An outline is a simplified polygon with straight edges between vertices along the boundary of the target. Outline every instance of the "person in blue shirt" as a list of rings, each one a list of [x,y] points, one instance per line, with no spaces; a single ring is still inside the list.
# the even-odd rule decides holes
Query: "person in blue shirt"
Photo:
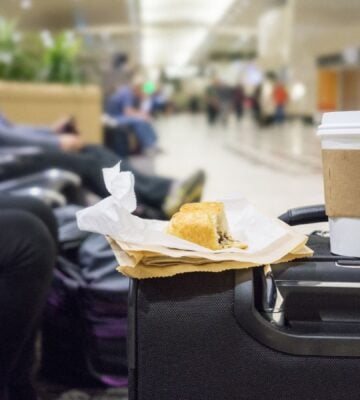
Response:
[[[118,87],[112,95],[108,99],[106,103],[106,112],[117,121],[117,124],[131,127],[136,135],[143,150],[147,150],[155,147],[157,142],[157,135],[151,123],[151,119],[149,114],[141,109],[141,105],[143,98],[142,87],[140,83],[135,83],[130,86],[126,85]]]

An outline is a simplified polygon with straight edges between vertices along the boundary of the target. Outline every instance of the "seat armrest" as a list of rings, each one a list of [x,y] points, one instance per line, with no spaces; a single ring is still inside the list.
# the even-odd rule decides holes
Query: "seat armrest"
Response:
[[[0,155],[12,155],[20,157],[23,156],[31,156],[39,154],[43,152],[43,151],[40,147],[32,146],[25,146],[17,147],[19,146],[14,147],[8,146],[4,146],[6,147],[0,147]]]
[[[52,187],[59,190],[66,186],[80,187],[82,182],[80,177],[76,174],[72,172],[59,169],[50,169],[43,172],[43,176]]]
[[[64,207],[67,203],[65,196],[53,190],[48,189],[40,187],[29,187],[27,188],[20,188],[10,191],[11,195],[15,196],[19,196],[34,197],[39,199],[44,202],[48,205],[53,208]]]
[[[0,166],[10,166],[16,164],[18,161],[19,160],[17,156],[10,154],[6,154],[0,153]]]
[[[0,183],[0,191],[10,191],[23,188],[35,187],[40,187],[48,189],[55,191],[61,191],[65,188],[70,186],[73,187],[79,187],[81,184],[81,180],[79,176],[71,172],[58,169],[50,169],[45,171],[5,181]]]

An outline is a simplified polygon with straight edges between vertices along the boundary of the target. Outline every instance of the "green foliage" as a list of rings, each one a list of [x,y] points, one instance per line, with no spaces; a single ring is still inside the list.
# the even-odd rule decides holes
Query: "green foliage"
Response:
[[[74,83],[78,83],[82,81],[81,74],[78,66],[77,59],[81,49],[82,43],[80,39],[75,37],[71,32],[62,32],[53,37],[49,33],[44,42],[43,65],[41,78],[49,82]]]
[[[83,82],[78,62],[78,58],[82,45],[82,41],[70,32],[62,32],[54,36],[49,32],[43,32],[39,37],[32,34],[22,35],[17,28],[17,22],[13,20],[6,20],[0,16],[0,80],[6,80],[29,81],[37,80],[49,82],[66,83],[70,84]]]
[[[0,17],[0,79],[7,80],[13,80],[26,81],[33,80],[36,78],[38,67],[37,56],[25,48],[24,41],[21,35],[17,30],[17,25],[16,21],[9,21]]]

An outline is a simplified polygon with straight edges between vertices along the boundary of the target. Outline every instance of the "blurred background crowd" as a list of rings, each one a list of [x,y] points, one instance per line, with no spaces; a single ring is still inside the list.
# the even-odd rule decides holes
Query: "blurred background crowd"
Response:
[[[69,85],[87,84],[98,86],[105,101],[122,84],[138,83],[137,95],[141,97],[141,107],[154,113],[214,110],[232,105],[239,117],[242,107],[257,109],[260,119],[282,118],[278,103],[286,105],[286,112],[290,117],[315,118],[318,112],[335,109],[357,109],[359,100],[357,95],[358,75],[357,18],[359,12],[357,2],[348,0],[341,5],[334,1],[320,1],[315,4],[309,1],[283,0],[262,1],[228,0],[217,4],[199,0],[195,2],[165,1],[125,1],[107,0],[100,5],[95,1],[67,0],[58,4],[33,0],[3,1],[1,12],[0,45],[0,78],[7,81],[63,83]],[[274,96],[273,91],[276,84],[281,84],[286,92]]]

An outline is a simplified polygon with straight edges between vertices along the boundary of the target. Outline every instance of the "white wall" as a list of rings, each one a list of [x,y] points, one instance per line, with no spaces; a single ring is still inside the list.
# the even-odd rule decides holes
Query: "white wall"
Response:
[[[289,0],[285,6],[268,11],[259,18],[259,53],[261,64],[264,68],[278,70],[286,66],[288,70],[289,85],[290,89],[296,84],[302,84],[307,88],[303,97],[290,103],[288,109],[293,114],[299,114],[316,115],[317,91],[317,68],[316,61],[319,56],[341,52],[348,47],[360,47],[360,27],[358,20],[360,13],[360,1],[355,2],[351,0],[336,1],[332,0]]]

